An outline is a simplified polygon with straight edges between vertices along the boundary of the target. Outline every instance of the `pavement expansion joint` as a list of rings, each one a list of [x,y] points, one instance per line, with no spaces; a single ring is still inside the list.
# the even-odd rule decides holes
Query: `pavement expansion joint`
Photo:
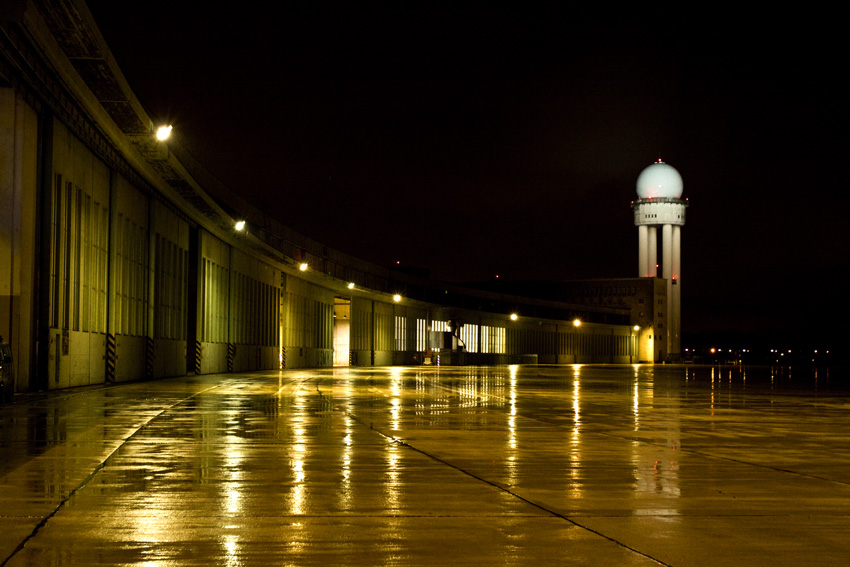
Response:
[[[672,566],[597,530],[593,529],[530,499],[525,497],[510,489],[480,476],[472,472],[401,440],[394,436],[389,435],[378,429],[374,428],[370,422],[370,428],[392,443],[406,447],[430,459],[503,492],[554,517],[561,519],[581,529],[594,534],[632,552],[655,562],[665,567],[672,567]],[[355,422],[365,425],[355,414],[343,409],[344,413]]]
[[[72,498],[89,484],[106,466],[116,453],[150,423],[167,412],[193,398],[216,388],[221,388],[224,384],[218,384],[194,393],[162,409],[136,428],[131,434],[121,440],[106,457],[99,463],[94,468],[81,482],[64,496],[50,513],[46,515],[36,524],[32,530],[4,560],[0,563],[0,567],[5,567],[39,532]]]

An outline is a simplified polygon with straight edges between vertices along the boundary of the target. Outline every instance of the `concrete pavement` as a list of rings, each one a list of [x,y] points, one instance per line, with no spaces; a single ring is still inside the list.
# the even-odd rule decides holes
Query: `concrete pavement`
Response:
[[[673,565],[847,565],[850,561],[850,400],[845,375],[771,369],[652,366],[508,366],[502,367],[347,368],[200,376],[25,396],[0,410],[0,566],[119,565],[157,567],[184,565]]]

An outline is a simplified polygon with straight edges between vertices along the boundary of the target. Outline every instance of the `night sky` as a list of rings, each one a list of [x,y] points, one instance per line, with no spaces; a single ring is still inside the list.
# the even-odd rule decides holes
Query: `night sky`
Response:
[[[433,278],[456,282],[494,279],[547,280],[636,276],[637,236],[630,207],[638,174],[659,157],[680,171],[690,206],[682,237],[683,330],[686,342],[726,341],[729,346],[827,344],[850,335],[846,294],[850,232],[844,219],[850,212],[844,167],[848,154],[848,87],[844,85],[846,48],[836,15],[772,14],[749,20],[726,13],[683,18],[657,12],[631,17],[576,12],[569,4],[545,3],[500,8],[490,4],[414,3],[359,4],[285,3],[273,10],[247,2],[221,11],[206,3],[194,13],[178,2],[98,0],[88,3],[126,78],[153,119],[174,124],[176,139],[225,184],[295,229],[331,247],[383,265],[394,263],[430,269]]]

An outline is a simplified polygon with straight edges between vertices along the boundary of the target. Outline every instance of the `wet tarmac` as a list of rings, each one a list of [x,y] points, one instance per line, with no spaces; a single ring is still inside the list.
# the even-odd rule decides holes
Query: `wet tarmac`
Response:
[[[0,566],[363,565],[452,565],[781,566],[850,564],[850,400],[847,378],[828,371],[656,366],[461,367],[349,368],[204,376],[22,396],[0,411]]]

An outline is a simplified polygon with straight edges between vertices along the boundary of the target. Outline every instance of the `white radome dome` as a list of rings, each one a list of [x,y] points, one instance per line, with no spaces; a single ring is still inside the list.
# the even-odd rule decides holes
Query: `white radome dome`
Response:
[[[637,180],[637,194],[640,199],[663,198],[669,198],[680,199],[683,192],[683,184],[682,177],[676,169],[660,160],[645,168],[641,173]]]

